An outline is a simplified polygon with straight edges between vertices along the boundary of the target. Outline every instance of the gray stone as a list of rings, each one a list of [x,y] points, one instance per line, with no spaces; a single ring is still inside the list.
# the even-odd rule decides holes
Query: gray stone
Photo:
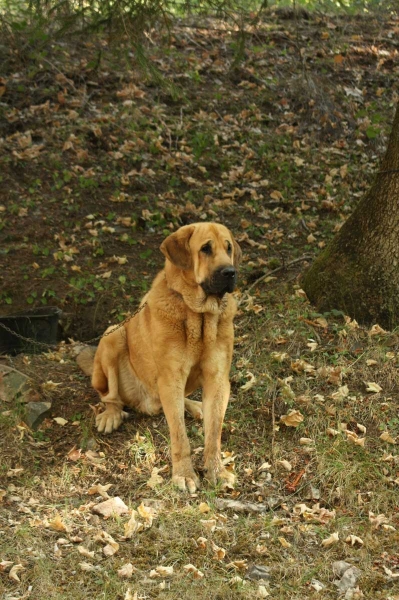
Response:
[[[262,580],[266,580],[270,578],[270,568],[266,566],[260,565],[255,565],[255,564],[250,566],[246,574],[246,578],[257,581]]]
[[[51,402],[28,402],[25,406],[24,422],[27,424],[30,429],[36,430],[40,425],[45,418],[50,415],[51,406],[52,406]]]
[[[21,402],[26,401],[26,396],[29,390],[28,377],[22,373],[6,365],[0,364],[0,400],[4,402],[12,402],[18,398]]]
[[[358,579],[361,575],[361,571],[359,568],[355,567],[344,561],[335,561],[333,564],[333,572],[341,578],[334,581],[334,585],[338,588],[338,590],[341,594],[345,594],[349,590],[356,587],[355,586]]]

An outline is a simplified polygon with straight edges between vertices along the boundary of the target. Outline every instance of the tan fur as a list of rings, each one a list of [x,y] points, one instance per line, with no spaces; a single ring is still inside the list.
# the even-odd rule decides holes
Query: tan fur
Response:
[[[222,466],[220,453],[222,425],[230,393],[229,374],[233,349],[233,319],[236,312],[236,302],[231,294],[218,295],[206,294],[200,284],[226,266],[238,265],[241,255],[239,247],[226,227],[212,223],[200,223],[182,227],[162,243],[161,250],[166,257],[165,267],[156,277],[150,290],[142,300],[147,305],[126,324],[101,340],[94,358],[92,373],[92,383],[105,406],[105,411],[97,415],[96,422],[99,432],[110,433],[120,425],[124,417],[123,407],[128,406],[151,415],[163,409],[170,429],[173,472],[172,480],[181,488],[194,492],[198,484],[198,478],[193,469],[184,420],[184,408],[199,419],[203,412],[205,435],[205,467],[208,479],[214,483],[218,480],[232,485],[235,477]],[[90,365],[92,354],[88,347],[77,359],[85,373],[91,372]],[[202,387],[202,403],[189,400],[185,396]],[[212,246],[212,256],[204,255],[203,247],[208,241]]]

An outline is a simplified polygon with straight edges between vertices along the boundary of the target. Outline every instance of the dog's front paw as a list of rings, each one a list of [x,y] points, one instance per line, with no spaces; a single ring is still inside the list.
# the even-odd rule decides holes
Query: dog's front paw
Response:
[[[178,465],[173,467],[172,483],[178,487],[182,491],[187,491],[190,493],[194,493],[199,488],[200,484],[199,479],[192,466],[190,462],[190,465]]]
[[[124,419],[129,415],[120,408],[112,405],[108,405],[104,411],[96,416],[96,425],[99,432],[108,434],[115,430],[119,428]]]

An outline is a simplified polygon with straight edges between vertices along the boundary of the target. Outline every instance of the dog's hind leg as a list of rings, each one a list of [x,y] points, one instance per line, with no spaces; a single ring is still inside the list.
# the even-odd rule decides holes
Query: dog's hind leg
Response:
[[[101,401],[105,406],[105,410],[96,416],[96,425],[99,432],[110,433],[118,428],[127,416],[127,413],[123,411],[123,403],[120,397],[118,387],[118,368],[112,365],[108,369],[107,376],[99,365],[95,365],[92,380],[93,387],[100,393]]]

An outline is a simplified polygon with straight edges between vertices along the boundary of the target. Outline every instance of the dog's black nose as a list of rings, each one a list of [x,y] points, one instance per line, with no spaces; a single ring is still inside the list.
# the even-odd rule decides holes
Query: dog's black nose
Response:
[[[220,275],[227,280],[228,280],[235,277],[236,273],[236,271],[234,267],[232,266],[227,266],[220,271]]]

